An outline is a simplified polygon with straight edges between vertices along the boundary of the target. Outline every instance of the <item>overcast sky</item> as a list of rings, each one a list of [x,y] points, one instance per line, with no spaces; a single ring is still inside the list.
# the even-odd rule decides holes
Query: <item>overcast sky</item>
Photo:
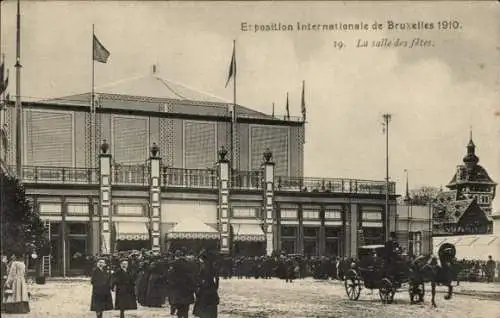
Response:
[[[372,4],[368,3],[348,4],[337,2],[299,3],[244,3],[104,2],[22,1],[22,94],[25,99],[39,99],[91,91],[91,37],[93,23],[99,39],[112,54],[107,64],[96,64],[96,87],[127,78],[149,73],[152,64],[157,63],[163,77],[232,101],[232,89],[224,87],[234,38],[237,42],[238,84],[238,103],[270,114],[272,102],[276,102],[276,113],[284,113],[285,94],[290,91],[291,115],[300,116],[301,81],[305,79],[308,122],[306,129],[305,172],[307,176],[383,179],[385,175],[385,139],[382,131],[381,116],[385,111],[393,114],[390,130],[390,174],[401,192],[404,186],[404,169],[409,169],[410,187],[447,185],[464,155],[471,125],[480,161],[495,181],[500,182],[500,117],[493,114],[500,109],[500,6],[498,1],[470,3],[424,3],[408,5],[402,3]],[[241,23],[255,24],[286,23],[366,23],[371,26],[376,20],[386,26],[387,20],[399,22],[426,22],[434,24],[434,29],[425,31],[377,31],[241,32]],[[7,0],[2,7],[2,46],[12,77],[10,92],[14,96],[15,26],[15,1]],[[426,48],[355,48],[356,39],[373,41],[385,38],[412,41],[414,37],[431,40],[434,46]],[[437,30],[437,21],[452,19],[462,23],[459,30]],[[341,50],[334,48],[333,41],[343,41],[346,46]],[[499,211],[499,198],[494,204]]]

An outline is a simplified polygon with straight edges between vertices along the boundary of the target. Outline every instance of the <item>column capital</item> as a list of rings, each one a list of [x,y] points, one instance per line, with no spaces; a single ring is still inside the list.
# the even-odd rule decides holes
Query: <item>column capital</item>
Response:
[[[160,155],[159,157],[160,149],[156,143],[154,141],[150,149],[150,160],[161,160],[161,159]]]
[[[228,151],[224,146],[220,146],[222,147],[218,150],[218,163],[229,163],[229,161],[226,157],[228,153]]]
[[[269,149],[271,148],[266,148],[266,149],[263,153],[263,164],[267,164],[274,165],[274,162],[272,160],[273,155],[271,150]]]
[[[100,152],[99,156],[102,157],[111,157],[111,155],[112,154],[108,153],[110,146],[106,139],[104,139],[100,147],[101,152]]]

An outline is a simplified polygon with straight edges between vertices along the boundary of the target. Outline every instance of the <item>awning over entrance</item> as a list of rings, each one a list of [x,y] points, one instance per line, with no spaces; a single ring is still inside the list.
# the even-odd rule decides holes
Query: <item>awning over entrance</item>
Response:
[[[457,259],[478,260],[487,260],[489,255],[496,259],[500,258],[500,236],[492,234],[494,235],[463,235],[459,236],[437,237],[433,237],[433,249],[436,254],[440,246],[445,243],[450,243],[455,245],[457,253],[456,254]]]
[[[259,224],[232,224],[233,232],[235,241],[265,241],[266,239],[261,227]]]
[[[167,233],[167,239],[219,239],[219,232],[206,224],[200,220],[195,218],[189,218],[183,220],[176,225],[170,230]]]
[[[118,240],[149,240],[149,234],[148,229],[146,223],[140,222],[115,222],[116,238]]]

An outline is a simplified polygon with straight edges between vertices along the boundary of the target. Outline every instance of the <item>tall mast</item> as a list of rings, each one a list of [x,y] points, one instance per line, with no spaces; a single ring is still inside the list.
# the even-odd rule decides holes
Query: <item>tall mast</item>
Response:
[[[20,43],[21,39],[20,28],[21,21],[20,10],[20,0],[17,0],[17,25],[16,48],[16,62],[15,66],[16,70],[16,99],[15,103],[16,117],[16,172],[19,179],[22,180],[23,176],[22,166],[23,164],[23,157],[22,150],[24,147],[22,146],[23,142],[22,104],[21,101],[21,69],[22,67],[20,59],[21,55],[20,49],[21,49]]]

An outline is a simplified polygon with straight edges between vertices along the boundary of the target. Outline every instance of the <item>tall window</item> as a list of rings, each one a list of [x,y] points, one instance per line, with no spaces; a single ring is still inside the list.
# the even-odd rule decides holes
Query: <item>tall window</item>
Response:
[[[214,166],[216,159],[216,128],[215,123],[205,122],[185,121],[184,126],[184,150],[185,158],[184,167],[190,169],[202,169],[211,168]]]
[[[73,112],[52,112],[29,110],[25,110],[25,118],[27,137],[27,148],[25,152],[28,165],[43,166],[48,166],[69,167],[73,166]]]
[[[410,244],[409,244],[412,249],[412,253],[417,256],[421,255],[422,251],[422,234],[419,230],[418,232],[411,232],[410,235]]]
[[[148,156],[148,119],[144,117],[133,117],[113,116],[113,122],[112,131],[114,142],[110,145],[114,147],[113,160],[120,164],[128,164],[132,165],[139,164],[144,164]]]
[[[268,148],[272,151],[275,164],[276,162],[275,171],[276,176],[288,176],[288,148],[289,144],[288,135],[289,131],[288,127],[256,126],[251,128],[251,169],[254,170],[260,168],[262,161],[262,153]]]

